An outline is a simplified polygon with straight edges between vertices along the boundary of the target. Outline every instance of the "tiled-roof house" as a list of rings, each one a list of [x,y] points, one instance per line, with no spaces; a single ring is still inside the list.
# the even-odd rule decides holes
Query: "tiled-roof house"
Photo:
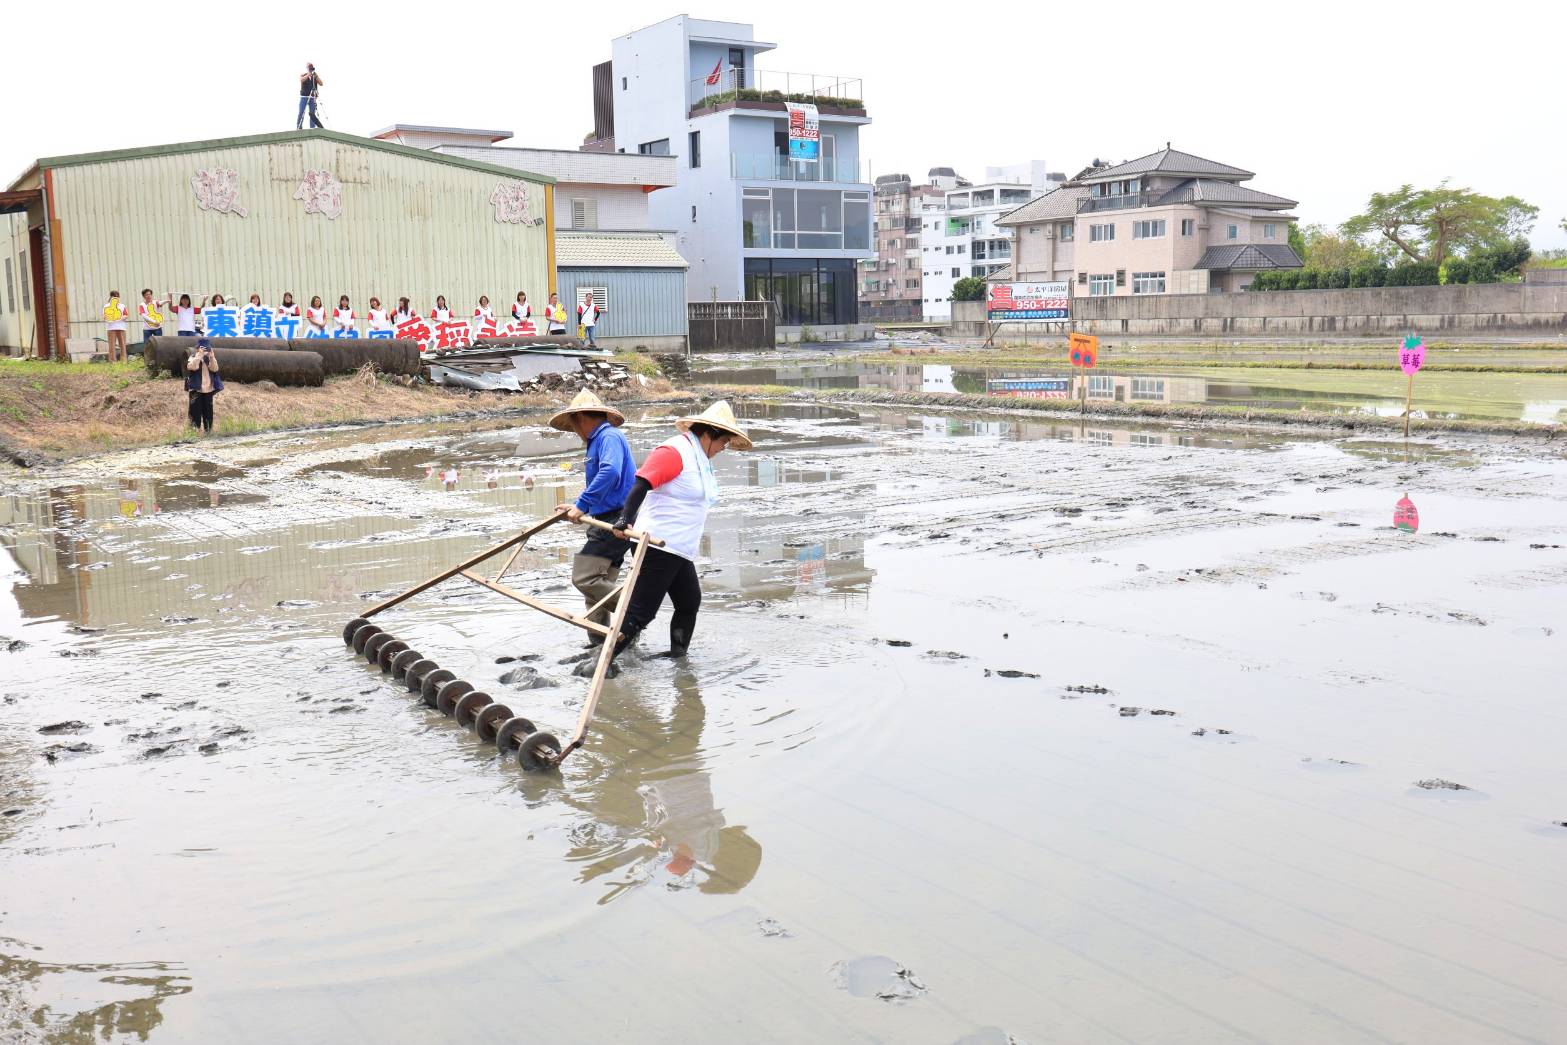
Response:
[[[1062,186],[997,219],[996,225],[1013,230],[1014,242],[1012,278],[1018,281],[1070,280],[1078,296],[1226,291],[1243,290],[1261,269],[1301,267],[1302,261],[1286,243],[1296,201],[1262,192],[1242,184],[1254,177],[1252,172],[1168,148],[1118,165],[1089,168]]]

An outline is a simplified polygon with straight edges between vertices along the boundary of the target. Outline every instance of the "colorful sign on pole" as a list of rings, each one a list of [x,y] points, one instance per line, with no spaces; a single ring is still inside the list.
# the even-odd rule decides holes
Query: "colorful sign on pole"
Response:
[[[1422,368],[1425,356],[1425,347],[1423,341],[1418,335],[1411,333],[1404,341],[1400,350],[1399,359],[1401,368],[1407,376],[1406,397],[1406,409],[1403,414],[1405,439],[1409,438],[1412,409],[1412,392],[1413,376]]]
[[[1034,283],[993,283],[988,285],[987,318],[992,322],[1063,320],[1069,318],[1069,284],[1065,281]]]
[[[820,157],[820,134],[818,109],[814,104],[785,102],[788,115],[788,145],[790,161],[817,162]]]
[[[1422,368],[1425,356],[1425,348],[1422,337],[1412,334],[1404,339],[1399,355],[1399,363],[1404,373],[1411,376]]]
[[[1419,528],[1419,513],[1412,501],[1406,495],[1398,501],[1395,507],[1393,519],[1394,526],[1402,532],[1413,533],[1417,532]]]
[[[1073,367],[1093,368],[1097,363],[1098,340],[1096,336],[1074,333],[1068,335],[1069,345],[1069,357]]]

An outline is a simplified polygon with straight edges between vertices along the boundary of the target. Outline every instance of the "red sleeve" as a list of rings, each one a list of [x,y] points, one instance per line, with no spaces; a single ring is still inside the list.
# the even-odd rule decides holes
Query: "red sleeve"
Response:
[[[651,488],[658,488],[677,477],[683,469],[683,462],[680,454],[674,447],[661,446],[652,451],[637,472],[637,476],[647,480]]]

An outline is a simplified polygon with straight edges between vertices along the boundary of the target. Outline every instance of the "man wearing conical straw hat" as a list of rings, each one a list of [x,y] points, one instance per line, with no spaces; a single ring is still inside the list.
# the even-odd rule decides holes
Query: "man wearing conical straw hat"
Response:
[[[573,523],[588,515],[605,522],[614,522],[620,515],[635,478],[635,463],[627,439],[620,429],[625,419],[621,413],[603,403],[591,390],[581,390],[566,408],[554,414],[549,421],[550,427],[577,435],[586,447],[585,488],[574,504],[561,506]],[[585,607],[590,609],[613,591],[629,543],[604,530],[590,527],[584,546],[573,560],[572,582],[585,598]],[[598,624],[607,624],[617,600],[611,600],[588,618]],[[602,642],[602,636],[590,633],[590,645]]]
[[[627,609],[616,654],[626,647],[655,618],[667,594],[674,608],[670,629],[670,656],[684,656],[690,644],[702,595],[695,562],[708,511],[720,498],[711,460],[725,449],[748,450],[753,446],[726,401],[717,401],[700,414],[677,419],[678,434],[652,451],[639,470],[616,527],[620,531],[639,522],[642,530],[665,541],[663,548],[649,547]]]

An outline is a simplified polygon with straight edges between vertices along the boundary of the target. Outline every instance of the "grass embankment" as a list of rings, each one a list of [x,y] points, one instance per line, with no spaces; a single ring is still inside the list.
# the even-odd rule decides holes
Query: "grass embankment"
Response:
[[[131,447],[200,439],[187,425],[187,395],[176,379],[151,377],[140,361],[116,364],[2,360],[0,372],[0,458],[40,461]],[[474,392],[418,384],[406,385],[366,373],[330,378],[319,388],[280,388],[268,382],[249,384],[230,382],[215,399],[215,435],[228,436],[326,425],[524,412],[558,404],[559,397]],[[627,393],[640,400],[689,399],[661,379],[646,387],[638,383]]]
[[[705,396],[720,396],[732,400],[788,401],[830,405],[881,405],[958,410],[1033,413],[1069,422],[1083,414],[1079,400],[1035,399],[960,393],[899,392],[869,389],[802,389],[779,386],[704,384],[695,387]],[[1221,405],[1142,403],[1090,400],[1086,417],[1091,421],[1128,420],[1154,423],[1213,426],[1239,424],[1347,431],[1403,432],[1403,418],[1363,414]],[[1436,418],[1413,418],[1411,433],[1455,432],[1533,436],[1552,440],[1564,434],[1563,426],[1522,421]]]

